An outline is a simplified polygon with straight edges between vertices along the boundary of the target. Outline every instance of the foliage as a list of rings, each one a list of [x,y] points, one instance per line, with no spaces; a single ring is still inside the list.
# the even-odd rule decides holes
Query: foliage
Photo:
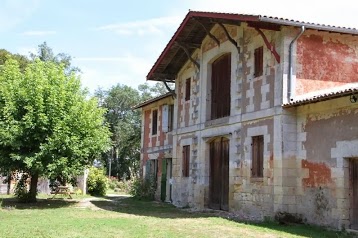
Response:
[[[48,46],[46,42],[41,43],[43,44],[38,45],[38,47],[37,54],[31,53],[30,52],[30,57],[33,61],[37,59],[38,59],[44,62],[52,62],[58,65],[62,65],[66,74],[68,75],[72,73],[81,72],[81,70],[77,67],[72,66],[71,63],[72,58],[70,55],[63,53],[59,53],[55,55],[52,49]]]
[[[18,181],[16,185],[14,190],[14,194],[20,202],[28,202],[30,197],[29,198],[29,193],[28,188],[27,181],[29,177],[27,174],[22,174],[21,178]]]
[[[146,82],[147,83],[141,84],[138,86],[138,90],[142,93],[141,94],[142,101],[155,97],[162,95],[168,92],[168,90],[165,86],[163,82],[158,82],[151,86]],[[170,90],[174,90],[174,86],[172,83],[168,83],[168,86],[172,89]]]
[[[111,166],[111,175],[114,175],[123,180],[129,179],[139,173],[140,159],[141,115],[139,110],[132,110],[132,107],[150,98],[166,93],[167,91],[163,83],[159,82],[152,86],[146,83],[139,85],[138,90],[136,90],[128,86],[119,84],[112,87],[108,90],[98,89],[95,94],[99,99],[100,106],[107,109],[106,120],[110,126],[112,145],[112,149],[107,153],[102,155],[102,159],[107,168]]]
[[[128,193],[131,184],[131,180],[123,181],[119,181],[115,178],[109,180],[109,188],[115,191],[116,192],[120,191]]]
[[[27,66],[30,62],[30,60],[25,56],[18,54],[13,54],[4,49],[0,49],[0,64],[1,66],[4,65],[7,60],[11,58],[16,60],[18,63],[21,70],[24,71]]]
[[[129,190],[129,194],[136,198],[140,198],[149,199],[151,200],[155,198],[154,197],[156,189],[156,181],[153,175],[147,179],[143,179],[139,177],[134,177],[132,180],[131,185]]]
[[[94,196],[105,196],[108,188],[108,178],[104,175],[103,170],[95,167],[91,167],[89,173],[87,180],[87,187],[89,194],[93,195]]]
[[[100,100],[101,107],[106,108],[107,112],[105,115],[106,121],[109,125],[111,133],[112,147],[111,151],[102,157],[108,169],[109,165],[109,159],[111,164],[111,174],[124,179],[129,178],[132,173],[137,173],[139,168],[140,148],[140,113],[130,108],[140,102],[140,96],[138,91],[128,86],[119,84],[107,90],[102,90],[100,89],[96,91],[96,95]]]
[[[84,166],[91,165],[100,154],[108,149],[109,141],[109,131],[104,122],[104,109],[98,108],[98,100],[88,98],[88,94],[81,88],[79,77],[73,74],[66,74],[63,66],[54,63],[37,60],[29,64],[23,73],[19,68],[19,63],[15,60],[10,59],[6,61],[0,76],[0,166],[28,173],[32,180],[30,190],[32,200],[36,200],[36,186],[38,177],[43,175],[53,177],[61,174],[65,176],[74,175],[82,171]]]

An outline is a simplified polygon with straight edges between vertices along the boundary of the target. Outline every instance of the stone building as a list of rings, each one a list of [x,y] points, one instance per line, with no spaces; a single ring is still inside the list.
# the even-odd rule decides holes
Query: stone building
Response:
[[[147,80],[175,82],[175,91],[136,106],[142,109],[142,168],[144,177],[152,174],[158,180],[157,196],[178,206],[188,206],[200,209],[208,208],[225,210],[259,219],[273,217],[278,213],[290,213],[310,223],[338,228],[358,229],[358,30],[296,21],[264,16],[190,11],[164,49],[147,76]]]

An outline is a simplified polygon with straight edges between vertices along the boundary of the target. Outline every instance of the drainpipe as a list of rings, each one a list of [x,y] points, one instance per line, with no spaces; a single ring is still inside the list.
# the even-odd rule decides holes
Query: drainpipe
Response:
[[[294,101],[293,100],[293,98],[291,98],[292,92],[294,90],[293,87],[292,79],[293,69],[293,62],[292,64],[293,58],[293,52],[292,54],[293,45],[298,38],[303,34],[305,30],[305,26],[301,26],[301,30],[299,34],[292,40],[289,46],[289,63],[288,68],[289,66],[288,83],[288,102]]]

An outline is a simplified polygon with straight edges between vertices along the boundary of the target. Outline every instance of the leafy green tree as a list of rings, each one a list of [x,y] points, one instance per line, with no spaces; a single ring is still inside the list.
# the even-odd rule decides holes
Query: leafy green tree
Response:
[[[141,97],[143,101],[154,97],[162,95],[168,92],[168,91],[163,82],[158,82],[154,84],[156,85],[150,86],[147,82],[143,84],[139,84],[138,89],[141,93]],[[174,89],[174,85],[169,83],[168,82],[168,86],[173,90]]]
[[[60,53],[56,54],[53,52],[52,48],[49,47],[46,42],[41,43],[43,44],[38,45],[38,47],[37,54],[31,53],[30,52],[30,57],[32,60],[39,59],[42,61],[47,62],[51,62],[55,63],[59,65],[63,65],[66,74],[69,74],[75,72],[81,72],[80,69],[71,65],[72,57],[69,55],[64,53]]]
[[[167,93],[168,91],[162,82],[158,82],[154,86],[150,86],[147,82],[138,86],[138,91],[128,86],[119,84],[114,86],[108,90],[98,89],[95,94],[99,100],[101,106],[107,109],[106,120],[110,127],[112,134],[111,138],[112,142],[112,148],[109,153],[103,154],[102,158],[111,175],[119,176],[117,177],[127,179],[132,175],[138,173],[140,164],[141,129],[141,116],[139,110],[132,110],[132,107],[145,100]]]
[[[30,60],[25,56],[18,54],[13,54],[4,49],[0,49],[0,64],[1,66],[4,65],[7,60],[11,58],[16,60],[19,64],[20,69],[23,71],[24,71],[27,66],[30,62]]]
[[[29,201],[36,201],[37,184],[39,176],[56,176],[60,174],[68,175],[77,173],[83,170],[84,166],[91,165],[98,156],[109,148],[109,130],[104,122],[104,109],[98,108],[98,103],[96,99],[89,99],[88,94],[81,88],[79,79],[73,73],[69,74],[65,73],[65,66],[52,62],[36,60],[28,65],[23,73],[20,69],[19,64],[16,60],[11,59],[6,61],[0,74],[0,166],[15,169],[29,174],[31,178],[29,197]]]
[[[140,154],[140,114],[137,112],[132,110],[131,108],[140,102],[140,95],[138,91],[128,86],[119,84],[107,90],[98,89],[95,94],[99,99],[101,106],[107,109],[105,117],[112,133],[111,139],[112,141],[112,147],[111,151],[103,156],[103,159],[107,166],[107,167],[111,167],[111,174],[123,178],[128,178],[131,173],[135,173],[138,169]]]

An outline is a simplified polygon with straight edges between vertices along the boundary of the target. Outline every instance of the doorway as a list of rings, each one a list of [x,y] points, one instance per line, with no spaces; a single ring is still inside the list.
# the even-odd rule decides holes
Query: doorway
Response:
[[[350,171],[351,191],[351,195],[352,193],[351,202],[351,229],[353,229],[358,230],[358,159],[351,159],[350,162]]]
[[[229,181],[229,139],[221,137],[210,142],[210,190],[209,192],[210,196],[209,207],[213,209],[220,210],[228,210]]]
[[[172,198],[171,199],[172,189],[172,158],[162,159],[162,168],[161,187],[161,200],[167,202],[171,202]]]

